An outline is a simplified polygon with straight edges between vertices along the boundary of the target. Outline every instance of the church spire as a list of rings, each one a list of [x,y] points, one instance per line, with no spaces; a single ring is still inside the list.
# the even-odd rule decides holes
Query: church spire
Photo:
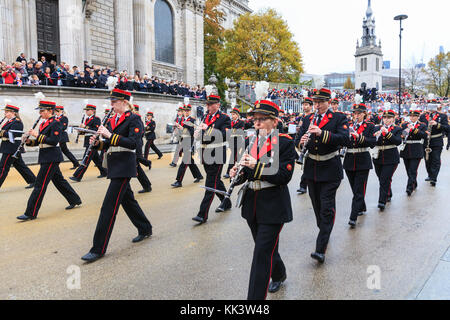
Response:
[[[369,18],[373,15],[373,12],[371,6],[371,0],[368,0],[368,7],[366,13],[366,17]]]

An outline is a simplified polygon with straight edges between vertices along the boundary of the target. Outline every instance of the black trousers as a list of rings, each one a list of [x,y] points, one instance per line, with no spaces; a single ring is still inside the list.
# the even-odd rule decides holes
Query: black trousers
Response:
[[[436,182],[440,171],[441,165],[441,155],[443,148],[444,147],[431,147],[432,151],[429,156],[429,160],[427,161],[425,160],[426,169],[428,173],[428,175],[431,180]]]
[[[312,203],[316,218],[317,225],[319,228],[319,233],[316,242],[316,252],[318,253],[325,254],[329,240],[334,224],[336,212],[336,193],[341,181],[319,182],[315,182],[312,180],[307,180],[308,190]]]
[[[80,164],[79,163],[78,161],[75,157],[70,151],[67,146],[67,143],[63,142],[60,142],[60,147],[63,154],[71,161],[75,168],[76,167]]]
[[[130,186],[130,178],[121,178],[117,179],[111,179],[110,184],[106,193],[103,203],[94,236],[93,242],[93,246],[90,251],[91,253],[95,253],[103,255],[106,251],[116,218],[118,210],[121,205],[134,226],[137,228],[140,235],[144,235],[150,233],[152,230],[152,226],[136,200]]]
[[[300,189],[301,188],[307,189],[308,184],[307,183],[307,179],[306,181],[304,171],[301,177],[300,185]]]
[[[366,206],[365,200],[366,188],[370,170],[366,170],[354,171],[346,170],[346,174],[348,178],[353,193],[352,204],[350,219],[356,221],[358,217],[358,213],[367,211]]]
[[[178,170],[177,174],[176,181],[181,182],[182,182],[186,171],[189,166],[191,173],[195,179],[202,179],[203,177],[200,171],[193,158],[193,153],[191,152],[184,152],[183,155],[182,162],[179,167]]]
[[[151,187],[151,183],[138,161],[137,166],[137,178],[144,190],[149,190]]]
[[[36,177],[31,170],[27,167],[19,153],[18,159],[13,158],[11,154],[2,154],[2,157],[0,161],[0,188],[5,180],[9,172],[11,165],[15,168],[28,184],[32,184],[36,181]]]
[[[232,146],[232,148],[230,148],[231,152],[230,162],[226,172],[226,174],[229,174],[230,171],[239,160],[241,159],[243,151],[239,144],[237,138],[232,138],[236,140],[234,140]]]
[[[417,181],[418,170],[421,160],[422,159],[409,159],[403,158],[404,163],[408,178],[408,180],[406,190],[411,192],[415,190],[418,186]]]
[[[146,144],[145,145],[144,159],[148,159],[150,148],[159,156],[157,157],[161,157],[163,156],[161,152],[156,146],[154,143],[154,140],[150,139],[152,140],[147,140]]]
[[[91,149],[91,150],[85,164],[87,165],[85,166],[80,165],[74,173],[73,175],[75,178],[82,179],[89,166],[90,162],[93,161],[99,170],[102,175],[106,175],[107,172],[105,168],[103,168],[102,164],[102,160],[101,160],[97,150]],[[87,147],[86,149],[83,158],[86,156],[88,149]]]
[[[221,179],[221,175],[223,167],[223,165],[215,164],[210,165],[204,164],[204,168],[206,173],[206,179],[205,186],[223,191],[227,191],[223,182]],[[215,195],[219,198],[221,202],[224,200],[224,196],[210,191],[205,191],[205,194],[200,206],[200,210],[199,211],[198,216],[203,218],[206,221],[208,218],[208,214],[210,207]]]
[[[51,181],[57,189],[64,197],[70,205],[75,205],[81,203],[81,199],[63,176],[59,167],[59,162],[53,162],[51,163],[45,163],[41,164],[39,172],[37,176],[34,188],[30,196],[25,213],[25,215],[36,218],[37,216],[47,189],[48,185]]]
[[[247,300],[265,300],[267,295],[268,288],[271,277],[273,281],[281,281],[286,274],[286,269],[278,251],[279,243],[279,236],[284,224],[274,225],[259,224],[254,221],[250,221],[246,220],[250,228],[255,244],[249,282],[248,296]]]
[[[380,189],[379,190],[379,203],[386,204],[388,198],[392,198],[392,190],[391,188],[392,178],[399,164],[384,165],[374,164],[375,170],[379,180]]]

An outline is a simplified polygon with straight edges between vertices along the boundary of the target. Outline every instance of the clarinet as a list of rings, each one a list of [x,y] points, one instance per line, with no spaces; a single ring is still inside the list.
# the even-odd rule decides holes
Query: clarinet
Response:
[[[76,138],[75,142],[77,145],[79,141],[80,131],[79,131]],[[81,124],[83,124],[85,119],[85,115],[87,114],[83,114],[82,121],[81,119]]]
[[[312,139],[311,138],[312,134],[308,132],[307,135],[308,136],[308,140],[303,146],[301,152],[297,161],[298,164],[303,165],[304,163],[304,159],[308,151],[307,148],[309,143]],[[317,112],[316,112],[312,121],[310,124],[310,125],[314,123],[318,118],[319,113]]]
[[[22,140],[18,148],[15,153],[14,153],[12,157],[16,159],[18,159],[19,155],[21,152],[21,150],[25,144],[26,140],[28,139],[30,135],[29,134],[25,134],[22,138]],[[41,116],[39,116],[39,117],[34,124],[32,128],[33,131],[41,120]]]
[[[95,139],[93,142],[94,143],[90,143],[87,150],[85,155],[80,165],[84,167],[87,167],[86,162],[88,158],[90,153],[91,153],[92,149],[97,141],[100,135],[98,133],[94,135],[93,135]],[[113,111],[113,109],[112,107],[110,111],[103,119],[101,125],[104,126],[105,126],[107,121],[109,120],[111,115]]]
[[[0,125],[2,125],[3,121],[7,118],[5,117],[0,121]]]

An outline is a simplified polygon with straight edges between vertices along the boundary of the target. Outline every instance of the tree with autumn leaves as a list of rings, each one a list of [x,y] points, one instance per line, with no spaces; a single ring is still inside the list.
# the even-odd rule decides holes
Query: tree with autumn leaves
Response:
[[[293,35],[290,31],[287,24],[274,9],[270,9],[253,14],[248,13],[239,17],[234,23],[233,29],[224,31],[220,24],[223,15],[217,8],[221,0],[207,0],[205,11],[205,81],[214,72],[220,79],[229,78],[237,81],[244,80],[297,83],[303,70],[302,58],[297,44],[293,39]]]

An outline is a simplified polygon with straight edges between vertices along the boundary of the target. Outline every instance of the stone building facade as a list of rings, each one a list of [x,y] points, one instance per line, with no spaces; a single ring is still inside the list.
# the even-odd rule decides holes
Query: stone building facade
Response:
[[[38,58],[42,55],[70,65],[82,66],[84,60],[96,65],[113,67],[120,71],[125,70],[133,74],[135,70],[167,79],[181,80],[190,84],[203,84],[204,73],[203,42],[203,24],[204,0],[0,0],[0,59],[11,62],[22,52],[28,57]],[[234,20],[240,15],[251,11],[248,6],[248,0],[222,0],[221,8],[225,14],[224,27],[231,28]]]

